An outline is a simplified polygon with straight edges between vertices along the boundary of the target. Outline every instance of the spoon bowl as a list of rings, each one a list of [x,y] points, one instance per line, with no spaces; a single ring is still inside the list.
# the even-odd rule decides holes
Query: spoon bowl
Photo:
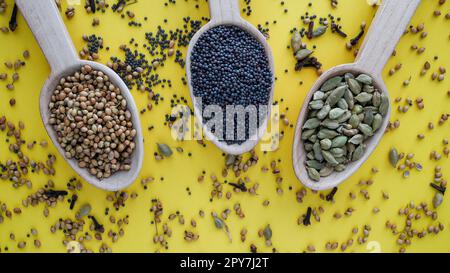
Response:
[[[314,181],[308,176],[305,164],[307,151],[306,153],[303,140],[301,139],[302,127],[308,117],[308,103],[304,103],[297,122],[293,147],[293,162],[295,174],[302,183],[307,187],[314,190],[326,190],[337,186],[344,181],[360,168],[359,167],[369,158],[372,151],[376,148],[384,133],[383,128],[387,128],[389,122],[391,110],[391,105],[389,102],[389,109],[387,115],[383,117],[383,121],[379,130],[371,137],[365,141],[366,147],[364,154],[359,160],[349,163],[344,171],[340,172],[334,172],[330,175],[326,177],[321,177],[319,182]],[[337,66],[329,70],[322,74],[312,87],[305,100],[305,102],[310,102],[316,90],[319,90],[326,80],[336,76],[341,76],[348,72],[356,75],[361,74],[366,74],[372,77],[374,87],[384,94],[389,97],[388,91],[381,77],[376,76],[371,74],[357,63],[345,64]]]
[[[275,79],[274,62],[272,51],[264,35],[255,27],[240,16],[240,12],[239,5],[237,0],[209,0],[210,11],[211,15],[211,20],[200,29],[193,37],[190,42],[187,53],[186,64],[186,71],[190,95],[192,100],[196,119],[202,123],[204,135],[220,149],[226,153],[234,155],[239,155],[250,151],[256,146],[264,134],[267,127],[268,120],[271,114],[271,107],[273,100],[274,83]],[[252,35],[256,40],[264,46],[265,51],[270,69],[272,73],[272,84],[268,104],[268,112],[264,120],[260,121],[260,125],[254,134],[249,136],[247,140],[241,144],[234,144],[230,145],[225,142],[219,140],[203,122],[202,111],[198,106],[198,103],[194,94],[194,90],[191,81],[191,56],[198,39],[206,32],[211,29],[221,25],[232,25],[238,27]]]
[[[293,153],[293,165],[295,173],[298,179],[307,187],[314,190],[326,190],[338,186],[359,169],[360,166],[369,158],[370,154],[374,151],[385,132],[389,122],[391,107],[390,101],[387,115],[383,117],[383,121],[381,127],[375,133],[375,134],[364,142],[366,146],[364,154],[359,160],[347,164],[345,170],[341,172],[333,172],[329,177],[321,177],[320,181],[316,182],[309,178],[305,164],[307,154],[305,150],[303,140],[301,139],[302,129],[308,115],[308,104],[312,99],[313,95],[322,85],[326,80],[336,76],[341,76],[348,72],[352,73],[356,75],[362,73],[371,76],[373,80],[374,87],[389,98],[388,91],[381,76],[382,71],[387,61],[392,54],[400,38],[404,32],[420,1],[421,0],[384,0],[382,4],[379,8],[366,37],[361,47],[354,63],[341,65],[334,67],[322,74],[312,87],[306,97],[297,122],[294,136]]]
[[[117,191],[127,187],[135,181],[139,173],[142,166],[144,146],[142,132],[137,108],[133,98],[128,88],[121,78],[111,69],[104,65],[92,61],[80,60],[76,52],[73,44],[60,16],[55,3],[53,0],[41,0],[37,1],[23,0],[15,0],[40,46],[51,67],[51,74],[44,84],[40,94],[40,114],[46,130],[52,141],[57,148],[60,154],[77,174],[86,181],[98,188],[109,191]],[[132,116],[133,127],[136,131],[135,142],[136,145],[131,157],[130,171],[120,171],[115,173],[108,178],[100,179],[90,174],[86,168],[80,168],[75,159],[67,159],[64,150],[58,142],[56,132],[49,123],[50,112],[49,105],[54,90],[61,78],[72,74],[79,70],[83,65],[89,65],[95,70],[101,71],[107,75],[112,83],[120,89],[127,102],[127,106]]]

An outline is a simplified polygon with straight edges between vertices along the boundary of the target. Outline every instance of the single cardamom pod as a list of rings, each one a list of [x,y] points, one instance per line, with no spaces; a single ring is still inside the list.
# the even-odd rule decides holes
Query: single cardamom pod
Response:
[[[272,231],[270,227],[270,225],[267,225],[264,230],[263,233],[264,236],[266,240],[270,240],[272,237]]]
[[[346,165],[342,164],[340,164],[334,167],[334,171],[341,172],[345,170],[346,169]]]
[[[325,160],[330,164],[333,166],[337,165],[339,164],[331,153],[327,151],[322,151],[322,155]]]
[[[322,139],[320,142],[320,146],[322,150],[329,150],[331,148],[332,142],[330,139]]]
[[[299,49],[295,55],[295,58],[299,61],[301,61],[308,57],[309,56],[313,53],[313,51],[308,49],[300,49],[300,51]]]
[[[381,102],[381,94],[378,92],[376,92],[373,94],[372,101],[373,106],[378,107],[380,106]]]
[[[295,31],[292,36],[291,41],[291,46],[295,54],[296,53],[301,49],[302,42],[301,41],[301,36],[299,32],[300,31]]]
[[[370,101],[371,100],[373,95],[365,92],[363,92],[359,94],[354,98],[359,102],[362,103],[366,103]]]
[[[384,94],[381,94],[381,102],[379,108],[379,112],[382,116],[386,116],[388,112],[389,108],[389,101],[388,97]]]
[[[358,125],[358,129],[366,136],[373,136],[373,132],[372,128],[368,125],[363,123],[361,123]]]
[[[329,114],[329,118],[332,119],[336,119],[343,115],[345,112],[345,110],[338,108],[333,108],[335,109],[330,110]]]
[[[354,136],[347,142],[357,145],[358,145],[362,143],[364,139],[364,136],[360,134],[358,134]]]
[[[157,145],[159,153],[166,157],[170,157],[173,153],[171,149],[168,145],[164,144],[157,143]]]
[[[330,105],[326,104],[325,104],[322,109],[318,112],[316,116],[321,120],[323,120],[328,114],[331,109]]]
[[[313,145],[314,159],[315,159],[319,161],[319,162],[323,161],[322,151],[320,147],[320,143],[318,142],[317,142]]]
[[[313,100],[322,100],[324,98],[325,94],[325,93],[320,91],[316,91],[313,96]]]
[[[310,178],[311,179],[317,182],[320,180],[320,175],[318,171],[316,169],[312,168],[307,168],[307,171],[308,175]]]
[[[360,74],[360,75],[356,77],[356,80],[361,83],[368,85],[371,85],[372,83],[372,79],[369,75],[365,74]]]
[[[324,102],[321,100],[314,100],[309,103],[309,108],[312,109],[319,110],[324,106]]]
[[[323,126],[329,129],[335,130],[336,129],[340,126],[338,122],[333,120],[327,119],[325,120],[320,124]]]
[[[358,160],[362,157],[364,153],[364,149],[363,144],[359,145],[358,144],[358,148],[357,146],[353,153],[352,160],[352,161],[356,161]]]
[[[433,200],[433,204],[434,208],[435,208],[439,207],[442,203],[443,201],[443,197],[444,197],[442,193],[438,192],[436,192],[434,197]]]
[[[359,95],[357,94],[361,93],[362,88],[359,82],[354,79],[351,78],[347,80],[350,91],[355,95]]]
[[[337,105],[340,109],[347,110],[349,109],[349,106],[346,100],[345,99],[345,92],[344,94],[344,98],[342,98],[338,101]]]
[[[348,122],[348,123],[353,129],[357,128],[360,122],[358,115],[354,114],[352,114]]]
[[[318,134],[317,137],[320,139],[324,139],[326,138],[331,139],[339,135],[340,134],[335,131],[327,129],[321,129]]]
[[[320,120],[317,118],[312,118],[308,120],[307,120],[303,126],[302,128],[305,129],[314,129],[320,126]]]
[[[312,36],[314,37],[318,37],[322,35],[326,32],[327,28],[327,26],[320,26],[318,27],[314,30],[313,31]]]
[[[326,103],[332,107],[342,98],[347,88],[346,86],[340,86],[333,90],[327,98]]]
[[[343,115],[336,119],[337,122],[339,123],[343,123],[347,121],[351,116],[352,115],[350,111],[346,110]]]
[[[399,156],[397,150],[394,148],[393,147],[390,151],[389,156],[389,160],[391,164],[395,169],[399,160]]]
[[[341,83],[342,79],[342,77],[338,76],[331,78],[326,81],[325,82],[321,87],[320,90],[324,92],[326,92],[336,88]]]
[[[320,161],[314,160],[307,160],[306,163],[307,166],[311,168],[313,168],[317,170],[319,170],[323,168],[324,166],[324,164],[319,162]]]
[[[329,167],[326,167],[322,168],[319,172],[320,177],[327,177],[332,174],[334,170],[332,170],[334,169]]]
[[[331,147],[334,148],[340,148],[344,146],[347,142],[348,138],[345,136],[337,136],[339,137],[335,137],[332,141]]]
[[[302,140],[305,140],[309,138],[315,133],[315,129],[310,129],[312,130],[307,130],[302,132]]]
[[[85,204],[79,209],[78,214],[80,218],[82,218],[89,215],[91,211],[91,205],[87,204]]]
[[[383,120],[382,116],[380,114],[376,114],[373,119],[372,124],[372,128],[375,133],[381,126],[383,121]]]

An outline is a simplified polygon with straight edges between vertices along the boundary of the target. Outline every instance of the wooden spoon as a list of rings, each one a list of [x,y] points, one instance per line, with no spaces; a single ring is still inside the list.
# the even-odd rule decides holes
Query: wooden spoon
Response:
[[[54,0],[16,0],[16,3],[39,44],[51,68],[51,73],[44,85],[40,94],[40,111],[43,122],[48,134],[60,153],[65,159],[76,173],[89,183],[101,189],[112,191],[116,191],[124,188],[128,186],[135,180],[139,173],[142,165],[143,155],[143,138],[137,109],[132,96],[128,88],[118,75],[111,69],[101,64],[95,62],[80,60],[70,37],[65,27]],[[132,156],[131,170],[118,172],[107,178],[100,180],[89,173],[87,169],[79,167],[75,159],[66,159],[65,153],[58,142],[56,133],[49,123],[49,103],[54,89],[62,77],[72,74],[81,68],[84,65],[90,65],[93,69],[103,71],[110,79],[112,83],[119,87],[128,104],[128,108],[132,115],[132,121],[137,132],[135,139],[136,146]]]
[[[384,129],[388,124],[390,116],[391,107],[390,105],[388,113],[384,118],[381,128],[370,138],[365,143],[367,146],[364,154],[362,158],[355,162],[349,163],[344,171],[340,172],[335,172],[327,177],[321,177],[320,181],[316,182],[310,179],[305,166],[306,154],[301,136],[303,123],[306,121],[308,110],[308,104],[311,100],[314,92],[318,90],[326,80],[334,76],[343,75],[347,72],[355,74],[365,73],[372,77],[376,88],[388,95],[388,91],[382,79],[381,73],[387,61],[392,54],[400,38],[403,34],[409,22],[421,0],[384,0],[382,4],[379,8],[354,63],[341,65],[334,67],[327,71],[315,82],[305,100],[298,119],[295,132],[293,151],[293,161],[295,173],[300,181],[307,187],[316,190],[325,190],[337,186],[359,169],[360,167],[374,150],[384,134]]]
[[[262,121],[260,126],[255,134],[251,136],[244,143],[229,145],[225,142],[219,141],[217,137],[202,123],[204,134],[210,140],[219,148],[223,151],[229,154],[237,155],[245,153],[253,149],[257,144],[265,132],[270,115],[273,98],[274,82],[274,62],[271,49],[267,42],[267,41],[260,31],[240,16],[240,10],[238,0],[209,0],[211,20],[196,33],[190,42],[187,54],[186,69],[187,77],[190,91],[190,95],[193,102],[195,116],[198,121],[202,121],[202,109],[198,109],[196,100],[191,82],[191,55],[199,37],[212,28],[221,25],[234,25],[246,31],[256,38],[264,47],[269,63],[270,68],[272,72],[272,86],[270,92],[270,98],[268,102],[268,112],[264,121]]]

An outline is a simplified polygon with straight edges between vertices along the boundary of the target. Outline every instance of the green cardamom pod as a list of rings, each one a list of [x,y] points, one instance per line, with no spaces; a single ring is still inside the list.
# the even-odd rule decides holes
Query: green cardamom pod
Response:
[[[358,145],[362,143],[364,139],[364,136],[360,134],[358,134],[354,136],[347,142],[357,145]]]
[[[343,78],[339,76],[328,79],[321,87],[320,90],[324,92],[326,92],[336,88],[341,83],[342,79]]]
[[[335,130],[336,129],[341,125],[336,121],[328,119],[327,119],[323,121],[322,121],[321,125],[329,129]]]
[[[299,32],[300,31],[295,31],[292,36],[291,41],[291,46],[295,54],[296,53],[301,49],[302,44],[301,40],[301,36]]]
[[[306,130],[302,132],[302,140],[305,140],[309,138],[315,133],[315,129],[309,129],[311,130]]]
[[[320,177],[327,177],[332,174],[334,170],[332,170],[334,169],[329,167],[325,167],[323,168],[319,171]]]
[[[370,101],[371,100],[373,95],[365,92],[363,92],[359,94],[354,98],[359,102],[362,103],[366,103]]]
[[[323,120],[328,114],[331,109],[330,105],[326,104],[325,104],[321,110],[317,113],[317,118],[320,118],[318,119]]]
[[[345,136],[337,136],[339,137],[335,137],[332,141],[331,147],[334,148],[340,148],[346,145],[348,138]]]
[[[300,49],[300,51],[299,49],[295,55],[295,57],[298,61],[302,61],[303,60],[313,53],[313,51],[308,49]]]
[[[329,118],[332,119],[336,119],[343,115],[345,112],[345,110],[338,108],[333,108],[335,109],[330,110],[329,114]]]
[[[399,156],[397,150],[394,148],[393,147],[390,151],[389,156],[389,160],[391,164],[395,169],[399,160]]]
[[[388,112],[389,108],[389,98],[384,94],[382,94],[381,97],[381,102],[379,108],[379,112],[382,116],[386,116]]]
[[[307,160],[306,163],[307,166],[315,169],[318,170],[322,169],[324,166],[324,164],[319,162],[320,161],[314,160]]]
[[[357,147],[356,148],[354,152],[353,151],[352,161],[356,161],[360,159],[360,157],[361,159],[364,153],[364,148],[362,144]]]
[[[322,151],[323,158],[329,163],[333,166],[334,166],[339,164],[331,153],[327,151]]]
[[[157,143],[157,145],[159,153],[166,157],[170,157],[173,153],[171,149],[168,145],[164,144]]]
[[[365,74],[360,74],[360,75],[356,77],[356,80],[361,83],[369,85],[373,84],[372,83],[372,79],[369,75]]]
[[[363,123],[361,123],[358,125],[358,129],[366,136],[373,136],[373,132],[372,128],[368,125]]]
[[[357,95],[361,92],[362,88],[359,82],[354,79],[351,78],[347,80],[350,91],[355,95]]]
[[[342,98],[338,101],[337,105],[340,109],[347,110],[349,109],[349,106],[346,100],[345,99],[345,92],[344,94],[344,98]]]
[[[348,122],[348,123],[353,129],[357,128],[360,122],[358,115],[354,114],[352,114]]]
[[[329,150],[331,148],[332,142],[330,139],[322,139],[320,142],[320,146],[322,150]]]
[[[321,143],[317,142],[313,145],[314,158],[320,162],[323,161],[322,153],[321,152],[320,144]]]
[[[305,129],[314,129],[320,126],[320,120],[317,118],[312,118],[308,120],[307,120],[303,126],[302,128]]]
[[[307,168],[307,171],[308,175],[310,178],[311,179],[317,182],[320,180],[320,175],[318,171],[316,169],[312,168]]]
[[[339,135],[340,134],[335,131],[327,129],[321,129],[317,135],[319,139],[324,139],[326,138],[331,139]]]
[[[324,106],[324,102],[321,100],[314,100],[309,103],[309,108],[312,109],[318,110],[322,108]]]
[[[338,87],[332,91],[331,92],[326,101],[326,103],[332,107],[342,98],[347,88],[346,86],[342,86]]]
[[[351,116],[351,112],[347,110],[348,111],[345,111],[343,115],[342,115],[338,118],[335,120],[339,123],[343,123],[347,121]]]
[[[312,36],[314,37],[318,37],[322,35],[326,32],[327,26],[320,26],[318,27],[314,30],[313,31]]]
[[[372,128],[374,132],[378,130],[381,127],[383,120],[382,116],[380,114],[376,114],[373,119],[372,124]]]

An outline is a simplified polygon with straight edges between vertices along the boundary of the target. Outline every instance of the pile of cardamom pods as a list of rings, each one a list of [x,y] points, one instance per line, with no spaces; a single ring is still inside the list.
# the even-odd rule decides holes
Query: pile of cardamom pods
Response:
[[[309,177],[315,181],[320,181],[320,177],[327,177],[335,171],[339,172],[345,170],[347,164],[358,160],[363,156],[366,146],[364,142],[373,135],[383,125],[383,117],[387,115],[389,108],[389,98],[374,87],[372,78],[365,74],[355,75],[347,73],[343,76],[338,76],[328,79],[313,95],[313,99],[309,103],[308,117],[302,128],[302,137],[307,159],[305,163]]]

